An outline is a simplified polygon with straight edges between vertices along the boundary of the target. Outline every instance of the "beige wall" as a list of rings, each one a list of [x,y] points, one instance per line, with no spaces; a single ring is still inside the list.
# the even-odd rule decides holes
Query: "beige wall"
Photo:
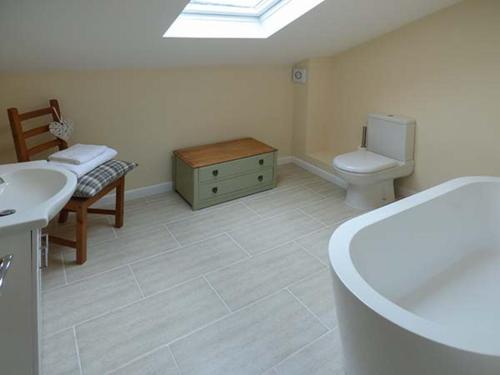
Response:
[[[294,154],[314,162],[314,154],[326,162],[322,166],[327,169],[332,156],[355,149],[360,142],[360,128],[369,112],[391,112],[417,119],[416,170],[414,175],[401,181],[405,188],[420,190],[454,177],[465,175],[500,175],[500,0],[468,0],[331,58],[311,59],[300,64],[310,71],[307,85],[291,85],[289,66],[233,67],[123,71],[88,71],[0,75],[0,108],[15,106],[28,110],[43,105],[49,97],[60,98],[64,113],[75,121],[76,127],[74,142],[104,143],[119,149],[121,158],[138,161],[141,167],[130,176],[128,188],[150,185],[170,180],[170,152],[176,148],[245,136],[254,136],[279,148],[282,156]],[[14,153],[6,115],[0,117],[0,163],[14,161]]]
[[[317,98],[323,96],[329,98],[329,102],[313,123],[306,126],[311,129],[327,125],[322,135],[328,140],[327,150],[333,154],[340,154],[354,149],[360,142],[360,127],[366,120],[367,113],[375,111],[401,114],[417,119],[416,160],[415,175],[402,181],[405,188],[420,190],[457,176],[486,174],[500,176],[500,0],[470,0],[444,10],[363,45],[326,60],[321,59],[321,66],[330,65],[326,73],[314,67],[314,60],[309,63],[311,77],[320,74],[328,85],[313,89]],[[294,141],[296,152],[300,154],[301,150]],[[310,93],[307,99],[310,103],[313,97]]]
[[[128,188],[152,185],[170,180],[170,153],[177,148],[246,136],[253,136],[278,148],[281,156],[291,155],[292,93],[290,78],[290,66],[264,66],[260,67],[231,67],[126,71],[86,71],[20,74],[0,74],[0,108],[4,110],[12,105],[28,111],[47,104],[49,98],[59,98],[63,113],[73,120],[76,127],[73,142],[107,144],[119,150],[119,157],[129,160],[135,160],[141,165],[128,179]],[[12,162],[16,159],[5,111],[0,117],[0,163]]]

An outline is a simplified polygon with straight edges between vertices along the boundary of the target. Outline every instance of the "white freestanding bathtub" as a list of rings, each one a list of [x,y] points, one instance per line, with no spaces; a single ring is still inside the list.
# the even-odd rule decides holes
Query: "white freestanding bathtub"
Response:
[[[329,250],[335,289],[336,304],[347,375],[500,375],[500,178],[486,177],[467,177],[453,180],[349,221],[337,229],[330,240]]]

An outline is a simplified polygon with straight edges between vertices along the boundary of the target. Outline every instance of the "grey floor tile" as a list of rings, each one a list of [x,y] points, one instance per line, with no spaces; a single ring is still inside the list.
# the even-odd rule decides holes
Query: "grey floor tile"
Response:
[[[81,281],[59,288],[47,291],[42,294],[42,302],[43,330],[44,334],[49,334],[72,326],[83,321],[107,312],[113,309],[135,301],[139,300],[142,296],[131,272],[128,267],[125,267],[112,271]]]
[[[148,202],[149,197],[145,197],[143,198],[139,198],[125,201],[125,214],[129,214],[137,210],[143,209],[147,204]],[[114,200],[104,205],[100,203],[101,202],[95,204],[95,207],[110,209],[114,209],[115,207],[115,202]],[[107,216],[110,217],[112,216]]]
[[[260,215],[268,217],[279,214],[287,210],[304,207],[321,201],[323,197],[309,189],[305,189],[300,187],[296,187],[280,191],[274,191],[265,196],[256,199],[248,200],[245,204]]]
[[[87,240],[89,245],[100,243],[104,241],[111,240],[116,238],[113,228],[113,226],[108,220],[108,216],[98,215],[88,215],[88,233]],[[75,214],[70,214],[66,223],[62,224],[58,223],[57,220],[52,220],[48,228],[48,232],[53,235],[72,240],[74,240],[76,231],[75,220]]]
[[[365,211],[353,208],[345,204],[343,198],[333,198],[329,197],[322,200],[306,206],[302,208],[304,212],[328,225],[334,225],[353,217],[357,216],[363,213]]]
[[[289,287],[290,291],[312,311],[325,325],[331,329],[335,328],[337,324],[333,287],[333,281],[329,270],[325,270],[305,280],[299,282]]]
[[[241,203],[235,203],[216,210],[210,210],[187,219],[168,224],[167,226],[179,242],[183,245],[190,244],[231,230],[234,226],[247,224],[258,221],[259,217],[253,212]]]
[[[108,375],[180,375],[171,353],[168,347],[164,347],[146,356],[141,358],[118,370],[113,371]]]
[[[117,368],[131,359],[147,353],[154,349],[226,315],[227,310],[212,289],[202,279],[198,279],[174,288],[85,323],[76,327],[78,341],[83,370],[86,375],[101,375],[106,372]]]
[[[172,221],[176,221],[194,216],[196,213],[191,208],[177,193],[170,192],[157,197],[156,197],[141,208],[127,214],[125,220],[124,227],[116,231],[118,237],[139,232],[145,229],[153,222],[157,224],[165,224]]]
[[[44,339],[42,341],[41,355],[42,365],[42,375],[80,375],[79,365],[74,336],[73,329],[70,329]]]
[[[264,253],[221,270],[208,274],[207,279],[233,311],[248,304],[273,293],[286,286],[326,268],[317,260],[308,254],[295,243],[290,243],[268,252]]]
[[[207,327],[172,344],[171,348],[183,375],[216,375],[227,374],[250,375],[259,375],[302,347],[325,333],[326,329],[299,303],[287,292],[282,291]]]
[[[42,269],[41,274],[42,281],[41,286],[42,290],[47,290],[65,285],[64,266],[61,247],[51,244],[49,253],[48,262],[48,267]]]
[[[294,166],[287,169],[279,169],[278,174],[278,188],[281,188],[281,190],[291,187],[295,187],[304,186],[311,183],[325,181],[321,178],[297,166],[293,165]]]
[[[88,247],[88,254],[87,261],[83,266],[74,264],[75,250],[64,251],[67,277],[70,282],[77,280],[148,257],[162,253],[180,247],[175,240],[168,232],[165,227],[150,223],[149,228],[138,233]]]
[[[284,361],[276,367],[278,375],[344,375],[342,355],[340,342],[337,330],[327,334],[321,338]]]
[[[322,179],[318,181],[318,180],[305,184],[304,186],[316,192],[324,197],[341,198],[345,198],[346,191],[340,187],[328,181]]]
[[[261,220],[253,225],[247,225],[239,226],[228,233],[252,255],[288,242],[306,234],[315,231],[323,226],[321,223],[297,210],[291,210],[279,215],[266,219]]]
[[[303,237],[302,237],[296,241],[303,247],[311,254],[315,256],[321,260],[324,264],[328,265],[330,264],[329,255],[329,242],[333,232],[337,229],[338,225],[335,225],[330,227],[320,230]]]
[[[43,271],[43,297],[48,296],[43,309],[49,332],[62,332],[48,336],[44,343],[44,375],[81,374],[72,330],[59,330],[69,324],[76,324],[84,375],[104,374],[112,370],[117,374],[178,375],[175,361],[166,345],[170,343],[185,375],[200,374],[226,375],[341,374],[341,367],[336,365],[336,344],[325,335],[327,328],[335,325],[331,301],[325,298],[331,291],[331,282],[325,282],[328,275],[328,241],[337,223],[360,213],[344,205],[344,191],[294,164],[279,166],[277,188],[195,212],[175,191],[126,202],[125,228],[114,229],[112,217],[90,215],[88,262],[81,267],[74,264],[75,250],[52,245],[49,268]],[[67,225],[50,224],[52,229],[69,238],[74,234],[74,214]],[[135,276],[150,297],[141,300]],[[220,296],[224,296],[230,307],[239,311],[229,313]],[[66,284],[63,263],[70,285]]]
[[[133,264],[132,268],[143,291],[147,295],[160,291],[182,282],[228,265],[237,261],[248,257],[248,255],[240,248],[227,235],[223,234],[196,244],[181,248],[163,255],[141,262]]]
[[[306,170],[292,163],[282,165],[278,167],[278,177],[282,182],[288,179],[314,179],[318,177]]]

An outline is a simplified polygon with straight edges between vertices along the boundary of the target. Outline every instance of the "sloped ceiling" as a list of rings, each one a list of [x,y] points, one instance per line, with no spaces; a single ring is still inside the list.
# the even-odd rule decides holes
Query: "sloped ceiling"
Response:
[[[328,0],[267,40],[219,40],[163,39],[162,35],[183,9],[188,0],[0,0],[0,71],[59,69],[98,69],[164,67],[222,64],[276,64],[293,63],[309,57],[328,56],[368,40],[459,1],[449,0]]]

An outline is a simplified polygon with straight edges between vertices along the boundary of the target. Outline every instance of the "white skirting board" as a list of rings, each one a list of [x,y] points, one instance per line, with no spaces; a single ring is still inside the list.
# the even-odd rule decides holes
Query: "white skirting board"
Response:
[[[295,157],[294,156],[292,162],[313,174],[314,174],[332,183],[345,189],[347,188],[347,183],[342,179],[338,176],[333,173],[334,172],[329,172],[310,163],[302,159]]]
[[[153,185],[127,190],[125,193],[125,200],[127,201],[146,197],[168,192],[173,189],[173,185],[172,181],[167,181],[169,182],[165,182]],[[95,204],[95,208],[96,207],[106,206],[114,203],[115,199],[115,193],[113,192],[108,194]],[[293,162],[295,158],[291,156],[286,156],[284,157],[278,158],[278,165],[287,164]]]
[[[167,192],[172,190],[173,183],[171,181],[162,183],[134,189],[126,190],[125,195],[125,201],[128,201],[155,195]],[[104,206],[106,206],[115,203],[115,192],[106,195],[102,199],[95,203],[94,207],[98,208]]]
[[[278,159],[278,165],[293,163],[314,174],[324,179],[345,189],[347,188],[346,182],[332,172],[329,172],[297,157],[291,156],[286,156]],[[127,190],[125,194],[125,199],[126,201],[155,195],[171,191],[173,187],[173,183],[170,181],[162,183],[139,188]],[[114,192],[107,195],[96,204],[96,207],[108,205],[114,203],[115,197]],[[417,192],[403,187],[397,187],[397,195],[403,198],[412,195]]]
[[[309,162],[294,156],[286,156],[278,158],[278,165],[293,163],[314,174],[332,183],[345,189],[347,188],[346,182],[332,172],[329,172],[310,163]],[[173,189],[173,183],[170,181],[163,183],[139,188],[127,190],[125,194],[125,200],[127,201],[146,197],[168,192]],[[110,193],[98,202],[96,203],[96,207],[108,205],[114,203],[115,197],[115,193]],[[402,198],[407,197],[416,193],[416,191],[403,187],[397,186],[397,195]]]

